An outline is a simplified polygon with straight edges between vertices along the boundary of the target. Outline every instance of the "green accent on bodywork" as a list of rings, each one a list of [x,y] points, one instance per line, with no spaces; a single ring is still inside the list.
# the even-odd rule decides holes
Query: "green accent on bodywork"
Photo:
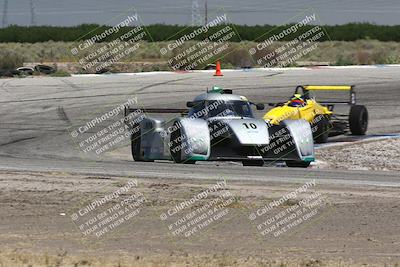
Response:
[[[211,90],[212,93],[222,93],[223,91],[223,89],[217,86],[213,86]]]
[[[313,157],[307,157],[303,159],[303,161],[308,162],[314,162],[315,160],[315,158]]]
[[[188,160],[203,161],[207,160],[208,158],[205,156],[195,155],[197,156],[193,156],[188,159]]]

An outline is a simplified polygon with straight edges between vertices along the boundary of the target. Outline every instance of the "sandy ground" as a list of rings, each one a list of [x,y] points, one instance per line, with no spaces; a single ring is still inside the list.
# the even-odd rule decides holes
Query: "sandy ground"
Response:
[[[387,171],[389,170],[400,171],[400,138],[394,139],[375,141],[358,142],[351,144],[346,144],[338,146],[324,148],[317,151],[317,157],[318,161],[316,165],[317,168],[343,169],[354,170],[380,170]]]
[[[318,179],[313,186],[284,202],[269,213],[252,220],[250,215],[261,211],[263,207],[297,189],[300,185],[284,185],[275,183],[243,182],[226,181],[226,186],[212,192],[205,198],[199,199],[176,215],[168,216],[166,220],[161,219],[162,215],[177,205],[190,200],[205,190],[214,187],[218,181],[204,181],[153,179],[135,179],[131,177],[103,177],[76,175],[66,173],[2,172],[0,190],[0,266],[154,266],[209,266],[379,266],[398,266],[400,262],[400,223],[398,219],[400,203],[398,188],[365,186],[359,187],[318,185]],[[140,213],[97,238],[94,234],[85,234],[78,226],[89,217],[73,221],[73,215],[95,200],[100,199],[127,185],[129,181],[136,181],[134,192],[141,194],[145,199],[140,207]],[[317,193],[322,197],[314,216],[278,235],[272,234],[263,235],[258,227],[262,222],[298,205]],[[226,214],[200,229],[192,235],[174,234],[170,227],[185,215],[204,207],[208,210],[207,203],[227,195],[227,191],[232,200],[224,207]],[[129,191],[97,208],[92,215],[106,211],[134,191]],[[311,204],[306,209],[313,208]]]

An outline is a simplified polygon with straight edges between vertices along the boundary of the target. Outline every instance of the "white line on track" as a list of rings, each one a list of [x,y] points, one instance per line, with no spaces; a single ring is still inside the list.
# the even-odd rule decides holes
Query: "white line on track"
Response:
[[[298,67],[276,68],[261,68],[239,69],[223,69],[222,72],[237,72],[266,71],[302,71],[307,70],[311,71],[321,69],[370,69],[374,68],[395,67],[400,67],[400,64],[379,64],[377,65],[362,65],[340,66],[320,66]],[[123,73],[101,74],[73,74],[70,76],[77,77],[101,77],[124,76],[144,76],[149,75],[172,74],[195,73],[212,73],[216,70],[192,70],[190,71],[157,71],[149,72],[127,73]]]

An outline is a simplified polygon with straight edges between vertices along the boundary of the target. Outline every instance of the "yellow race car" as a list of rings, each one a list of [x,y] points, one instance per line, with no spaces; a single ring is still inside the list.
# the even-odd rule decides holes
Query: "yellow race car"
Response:
[[[316,143],[323,143],[327,142],[328,136],[332,136],[346,133],[350,131],[354,135],[365,135],[368,125],[368,112],[365,106],[361,105],[356,105],[356,100],[354,86],[344,86],[346,85],[334,86],[324,85],[322,86],[308,85],[306,86],[297,86],[294,95],[289,101],[281,103],[269,103],[269,105],[274,107],[265,114],[263,119],[272,124],[278,124],[283,120],[294,120],[303,119],[308,121],[311,125],[314,139]],[[338,101],[334,100],[321,102],[317,102],[314,95],[311,94],[316,91],[350,91],[350,101]],[[346,104],[350,105],[350,110],[348,114],[334,114],[334,108],[335,104]]]

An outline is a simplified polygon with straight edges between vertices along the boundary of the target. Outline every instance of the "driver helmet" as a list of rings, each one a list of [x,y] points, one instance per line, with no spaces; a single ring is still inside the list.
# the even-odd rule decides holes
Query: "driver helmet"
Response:
[[[304,105],[305,102],[301,94],[294,94],[290,101],[291,106],[299,106]]]

